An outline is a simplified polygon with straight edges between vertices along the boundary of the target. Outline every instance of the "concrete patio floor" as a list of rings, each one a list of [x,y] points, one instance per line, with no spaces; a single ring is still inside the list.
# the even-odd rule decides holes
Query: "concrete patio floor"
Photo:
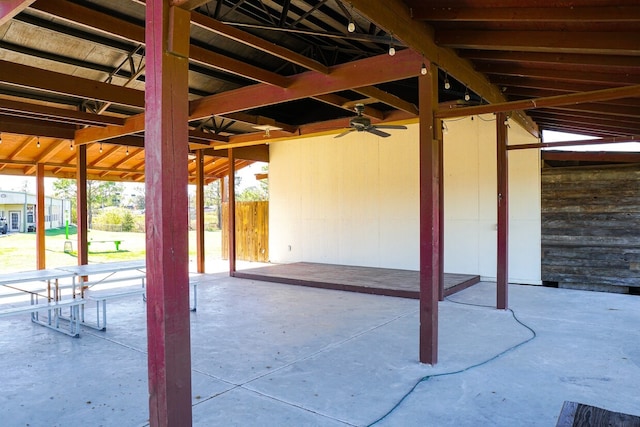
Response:
[[[554,426],[564,401],[573,401],[640,416],[640,297],[635,296],[517,285],[510,285],[510,305],[519,320],[536,333],[517,322],[512,313],[482,306],[495,304],[495,284],[482,282],[440,303],[439,363],[434,366],[418,364],[418,301],[414,300],[277,284],[230,278],[224,273],[215,273],[198,287],[198,312],[191,313],[193,426],[367,426],[385,415],[416,385],[405,399],[376,426]],[[27,315],[0,319],[0,426],[147,426],[148,407],[145,305],[138,296],[108,303],[108,329],[102,332],[84,328],[80,337],[75,339],[31,323]]]

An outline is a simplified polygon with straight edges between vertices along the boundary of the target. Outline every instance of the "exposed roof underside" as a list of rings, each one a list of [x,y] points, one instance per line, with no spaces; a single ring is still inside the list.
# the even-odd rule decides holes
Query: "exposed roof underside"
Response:
[[[610,96],[584,96],[579,103],[532,109],[512,115],[533,133],[545,129],[612,138],[640,135],[640,7],[635,0],[576,0],[572,1],[528,0],[384,0],[276,0],[192,0],[190,62],[190,150],[206,149],[205,173],[207,181],[223,176],[227,169],[225,147],[253,146],[240,150],[238,167],[267,158],[266,137],[294,137],[346,128],[356,103],[366,104],[365,114],[375,123],[417,118],[418,75],[423,61],[439,66],[439,101],[454,107],[553,97],[625,87],[630,90]],[[66,177],[75,175],[76,144],[87,144],[88,172],[91,179],[144,180],[143,126],[145,61],[144,30],[145,2],[137,0],[11,0],[0,4],[0,174],[35,174],[35,163],[44,163],[46,175]],[[398,51],[394,57],[387,54],[391,44]],[[354,33],[347,30],[349,22],[355,25]]]

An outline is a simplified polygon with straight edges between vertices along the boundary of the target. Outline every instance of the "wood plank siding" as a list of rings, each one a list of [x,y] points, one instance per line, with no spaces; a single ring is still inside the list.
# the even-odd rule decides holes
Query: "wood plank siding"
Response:
[[[636,293],[640,286],[640,164],[621,166],[617,165],[557,168],[545,168],[542,172],[542,283],[564,287],[594,288],[614,286],[632,288],[626,290],[622,288],[617,291]]]
[[[236,256],[238,260],[242,260],[256,262],[269,262],[269,252],[268,248],[269,240],[268,226],[269,220],[269,205],[268,201],[253,201],[251,202],[236,202]],[[222,255],[223,259],[228,259],[227,212],[227,202],[223,202],[222,211]]]

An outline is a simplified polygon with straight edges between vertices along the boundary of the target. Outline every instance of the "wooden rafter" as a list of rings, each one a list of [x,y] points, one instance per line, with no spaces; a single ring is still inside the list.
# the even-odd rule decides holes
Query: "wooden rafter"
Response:
[[[212,115],[224,114],[232,112],[325,94],[349,89],[353,87],[372,85],[412,77],[418,74],[420,69],[421,57],[412,52],[406,50],[397,53],[393,58],[388,55],[382,55],[332,67],[329,76],[311,71],[291,77],[291,84],[285,89],[263,85],[253,85],[191,101],[190,120],[200,119]]]
[[[476,49],[566,53],[589,53],[631,55],[640,55],[640,32],[595,32],[537,31],[490,31],[468,30],[443,30],[437,32],[436,42],[440,45],[458,49]]]
[[[199,27],[251,47],[270,54],[310,70],[316,71],[325,74],[329,74],[329,68],[319,62],[261,38],[201,14],[193,12],[191,15],[191,22]]]
[[[144,27],[131,23],[104,13],[98,12],[86,7],[63,0],[40,0],[34,4],[34,8],[66,20],[73,22],[117,36],[127,41],[141,44],[145,43]],[[257,81],[284,87],[287,83],[286,78],[275,73],[242,62],[212,51],[204,49],[196,45],[190,45],[189,54],[191,60],[227,72],[238,75]]]
[[[384,91],[374,86],[369,86],[365,87],[353,88],[353,90],[363,95],[377,99],[378,101],[400,110],[407,112],[416,116],[419,114],[417,106],[409,102],[405,101],[399,97]]]
[[[0,114],[0,130],[3,132],[34,136],[39,136],[63,139],[73,139],[75,130],[75,126],[67,124],[45,122],[39,119],[34,119],[19,117],[6,116]]]
[[[0,113],[8,115],[14,115],[32,118],[39,118],[50,121],[65,123],[70,123],[80,125],[100,125],[105,124],[120,125],[124,123],[124,119],[117,117],[107,116],[84,112],[23,102],[4,99],[0,99]]]
[[[116,104],[144,107],[144,95],[142,91],[83,78],[7,61],[0,60],[0,81],[17,86],[44,90],[50,92],[109,102]]]
[[[35,160],[35,164],[41,163],[45,163],[53,157],[64,148],[68,147],[66,141],[58,140],[53,142],[39,154]],[[30,175],[36,172],[35,167],[34,166],[25,170],[25,175]]]
[[[538,22],[546,23],[555,21],[564,23],[573,22],[640,22],[640,7],[632,6],[624,6],[572,7],[567,6],[549,7],[440,7],[430,6],[428,2],[415,2],[417,7],[413,7],[413,17],[418,20],[435,21],[484,22],[488,21],[497,22],[517,22],[521,23]]]
[[[365,86],[412,77],[419,73],[422,58],[411,51],[405,49],[394,56],[382,55],[332,67],[329,76],[314,71],[310,71],[291,77],[289,86],[285,89],[265,84],[258,84],[224,92],[195,100],[190,102],[190,120],[199,120],[214,116],[223,115],[268,105],[350,89],[355,86]],[[144,131],[144,114],[140,114],[126,120],[124,126],[91,127],[77,131],[75,137],[77,144],[84,144]]]
[[[557,81],[600,83],[606,84],[614,81],[617,85],[628,84],[640,84],[640,73],[628,74],[629,73],[601,72],[596,72],[592,70],[581,70],[579,66],[574,69],[568,69],[564,70],[556,69],[524,67],[517,65],[504,64],[498,67],[492,64],[482,63],[478,63],[477,69],[485,74],[515,76],[521,77],[524,76],[533,78],[546,79]]]
[[[465,58],[500,63],[514,62],[531,64],[568,65],[591,66],[606,66],[610,69],[617,72],[630,71],[634,69],[640,68],[640,57],[635,56],[615,55],[576,54],[568,53],[546,52],[526,52],[487,50],[460,50],[460,55]]]
[[[340,108],[353,112],[356,103],[367,103],[360,100],[352,101],[344,97],[334,93],[325,94],[314,96],[313,99]],[[367,107],[363,113],[365,116],[380,120],[384,120],[384,113],[377,109],[371,107]]]
[[[35,0],[5,0],[0,3],[0,27],[11,20],[15,16],[31,5]]]
[[[554,107],[563,106],[588,102],[594,102],[625,97],[635,97],[640,96],[640,85],[628,86],[589,92],[571,94],[527,100],[508,102],[496,104],[476,106],[445,110],[441,110],[436,113],[437,118],[445,118],[458,117],[489,113],[506,112],[517,110],[525,110],[546,107]]]

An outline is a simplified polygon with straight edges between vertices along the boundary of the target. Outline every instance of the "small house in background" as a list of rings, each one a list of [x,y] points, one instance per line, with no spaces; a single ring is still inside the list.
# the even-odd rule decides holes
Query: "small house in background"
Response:
[[[6,218],[8,232],[24,232],[35,231],[36,225],[36,195],[24,192],[8,191],[0,190],[0,218]],[[50,197],[45,197],[45,212],[44,225],[45,229],[49,229],[63,227],[71,209],[71,201]]]

